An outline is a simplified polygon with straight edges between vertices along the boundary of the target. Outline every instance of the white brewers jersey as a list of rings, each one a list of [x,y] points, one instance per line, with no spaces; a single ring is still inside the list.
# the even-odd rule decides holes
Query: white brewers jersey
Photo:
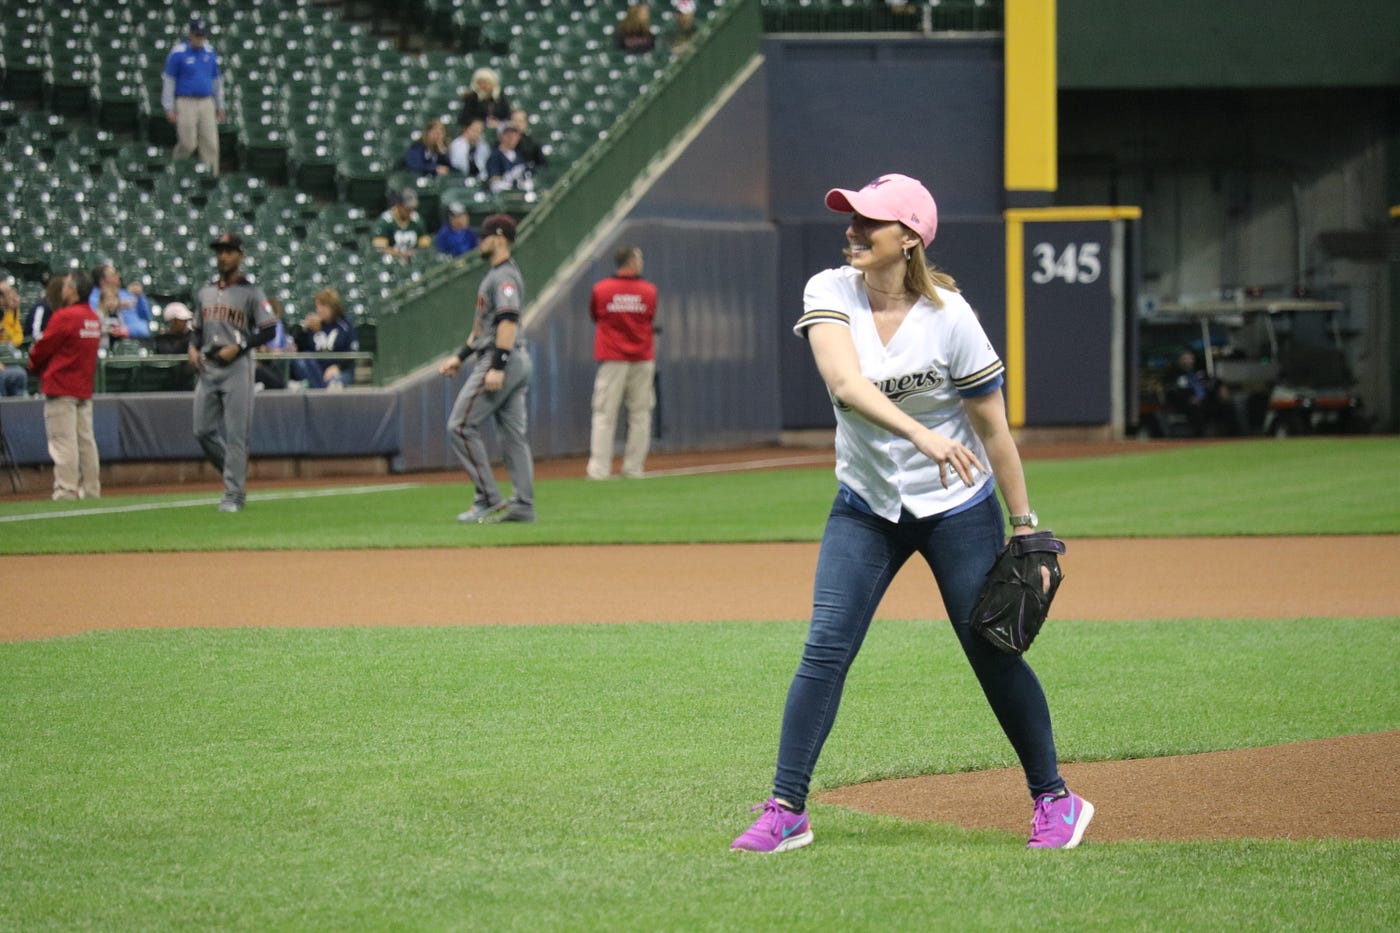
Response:
[[[818,273],[810,279],[804,292],[804,312],[793,330],[804,337],[806,328],[817,323],[836,323],[850,328],[862,371],[895,405],[927,427],[967,446],[989,469],[986,452],[967,415],[961,400],[999,389],[1005,370],[971,307],[958,293],[941,289],[942,309],[921,296],[887,345],[880,341],[860,271],[847,266]],[[876,515],[897,522],[903,507],[920,519],[944,513],[991,493],[991,474],[974,474],[974,487],[967,487],[950,467],[948,489],[940,484],[938,465],[910,443],[833,399],[836,416],[836,477],[862,497]]]

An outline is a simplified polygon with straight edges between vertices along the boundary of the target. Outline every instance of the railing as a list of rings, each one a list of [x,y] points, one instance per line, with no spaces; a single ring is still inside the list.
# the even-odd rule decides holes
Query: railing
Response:
[[[677,53],[665,71],[586,154],[566,172],[522,223],[513,254],[533,295],[540,293],[587,233],[600,223],[647,168],[652,159],[689,126],[704,105],[757,53],[761,30],[760,0],[732,0],[718,11],[702,36]],[[422,280],[393,294],[391,304],[378,319],[378,376],[382,383],[398,377],[462,342],[470,329],[476,291],[485,270],[480,258],[473,257],[427,273]]]
[[[143,355],[107,355],[100,358],[94,384],[94,392],[187,391],[193,386],[195,374],[188,366],[187,354],[150,354]],[[281,352],[256,354],[256,363],[278,365],[296,360],[313,360],[332,363],[352,362],[356,364],[357,385],[371,386],[371,380],[361,378],[373,365],[376,354],[365,351],[321,352]],[[117,379],[112,374],[121,374]]]
[[[1004,0],[910,0],[903,2],[875,0],[859,3],[799,3],[792,0],[763,0],[763,25],[765,32],[782,33],[842,32],[934,34],[953,32],[975,32],[1002,31],[1004,23]]]

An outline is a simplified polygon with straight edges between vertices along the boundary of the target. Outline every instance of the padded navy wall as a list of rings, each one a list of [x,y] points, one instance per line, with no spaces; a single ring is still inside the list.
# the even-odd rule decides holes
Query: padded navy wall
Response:
[[[920,178],[932,191],[940,209],[940,231],[929,252],[934,263],[957,278],[998,349],[1004,351],[1004,236],[1002,222],[1002,46],[1000,38],[896,39],[771,37],[764,40],[770,116],[769,165],[772,215],[779,229],[778,313],[773,323],[782,373],[782,420],[784,429],[825,428],[835,424],[830,404],[805,343],[790,332],[800,312],[803,286],[812,273],[841,264],[846,218],[826,210],[822,200],[830,187],[858,187],[882,173],[899,172]]]

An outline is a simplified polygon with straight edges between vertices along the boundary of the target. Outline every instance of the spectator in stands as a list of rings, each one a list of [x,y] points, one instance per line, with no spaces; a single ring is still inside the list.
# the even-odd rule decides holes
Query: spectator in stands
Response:
[[[448,162],[453,170],[467,178],[486,179],[486,166],[492,150],[491,145],[485,140],[484,123],[481,119],[474,119],[462,127],[460,134],[448,146]]]
[[[53,309],[48,304],[46,294],[41,294],[39,300],[26,312],[24,320],[24,333],[26,342],[31,343],[39,338],[42,334],[45,326],[52,313]]]
[[[193,390],[197,373],[187,360],[193,315],[188,306],[180,302],[172,302],[164,306],[161,313],[163,325],[152,341],[154,353],[164,355],[179,356],[183,359],[175,366],[179,373],[179,379],[172,379],[166,388],[170,390]]]
[[[648,52],[655,48],[655,38],[652,32],[649,3],[631,3],[615,31],[615,41],[618,48],[629,54]]]
[[[289,369],[288,361],[274,361],[267,358],[268,353],[274,355],[296,351],[297,347],[284,325],[285,308],[281,300],[273,296],[268,296],[268,302],[276,319],[276,323],[273,338],[257,349],[257,362],[254,376],[255,386],[260,385],[265,389],[284,389],[288,387],[287,373]]]
[[[416,193],[409,189],[393,192],[390,209],[382,214],[372,227],[372,244],[379,251],[405,261],[409,260],[417,249],[426,247],[431,243],[424,223],[416,211],[418,200]]]
[[[102,317],[104,334],[102,346],[105,351],[113,342],[125,339],[126,334],[119,315],[120,303],[117,286],[108,284],[93,287],[92,291],[98,296],[95,305],[89,300],[90,306]],[[96,282],[98,270],[94,269],[90,281]]]
[[[188,306],[180,302],[171,302],[165,306],[162,312],[164,327],[154,339],[154,349],[157,354],[178,354],[185,357],[188,349],[190,333],[190,326],[193,316]]]
[[[0,396],[21,397],[27,394],[28,377],[21,359],[20,348],[24,341],[24,331],[20,316],[21,300],[18,292],[10,282],[0,281],[0,359],[7,362],[0,362]]]
[[[517,147],[521,133],[512,123],[504,123],[499,127],[497,145],[488,161],[487,170],[489,190],[494,193],[510,190],[532,191],[533,185],[529,168],[520,156]]]
[[[451,203],[448,208],[448,222],[440,227],[435,238],[434,245],[438,252],[448,256],[455,257],[470,253],[476,250],[479,238],[470,227],[470,217],[466,207],[459,203]]]
[[[673,19],[668,35],[669,43],[673,51],[678,50],[686,45],[695,35],[697,28],[695,16],[696,4],[695,0],[673,0]]]
[[[529,126],[527,111],[517,108],[511,112],[511,118],[510,123],[518,129],[520,134],[516,147],[520,157],[532,174],[547,165],[547,159],[540,145],[528,132]]]
[[[124,331],[123,336],[133,339],[145,339],[151,336],[151,309],[140,282],[130,282],[124,288],[120,275],[111,263],[96,267],[92,275],[95,286],[89,298],[89,302],[95,310],[101,311],[108,316],[115,315]],[[109,309],[103,309],[103,300],[114,306]],[[111,296],[104,299],[104,294]]]
[[[30,350],[29,369],[39,377],[41,390],[46,397],[44,412],[49,454],[53,462],[53,500],[100,497],[100,466],[93,428],[92,393],[102,335],[102,320],[83,297],[92,287],[86,277],[72,272],[53,275],[45,288],[49,306],[56,308],[41,337]]]
[[[409,171],[415,172],[421,175],[446,175],[451,171],[448,161],[448,149],[444,124],[440,119],[431,119],[425,126],[418,139],[409,146],[402,158],[402,166]]]
[[[358,349],[355,328],[345,315],[343,302],[336,290],[327,288],[318,292],[314,297],[315,311],[305,319],[295,337],[297,349],[302,352],[352,352]],[[354,361],[293,360],[291,369],[293,377],[304,382],[311,388],[344,389],[354,383]]]
[[[206,163],[215,175],[219,174],[220,154],[218,124],[225,119],[223,88],[217,53],[207,41],[208,21],[197,16],[190,19],[188,39],[175,44],[164,66],[161,99],[167,120],[176,126],[177,143],[173,151],[173,158],[186,158],[197,150],[200,160]]]
[[[482,120],[486,128],[494,129],[500,124],[508,121],[511,107],[501,88],[499,76],[492,68],[480,67],[473,72],[470,90],[463,94],[463,101],[458,120],[459,124],[464,126],[477,119]]]

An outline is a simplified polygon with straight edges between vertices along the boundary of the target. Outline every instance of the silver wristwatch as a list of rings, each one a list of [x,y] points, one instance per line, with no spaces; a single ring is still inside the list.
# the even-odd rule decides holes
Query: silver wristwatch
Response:
[[[1032,509],[1025,514],[1009,516],[1009,523],[1011,528],[1028,527],[1034,530],[1038,525],[1038,514]]]

